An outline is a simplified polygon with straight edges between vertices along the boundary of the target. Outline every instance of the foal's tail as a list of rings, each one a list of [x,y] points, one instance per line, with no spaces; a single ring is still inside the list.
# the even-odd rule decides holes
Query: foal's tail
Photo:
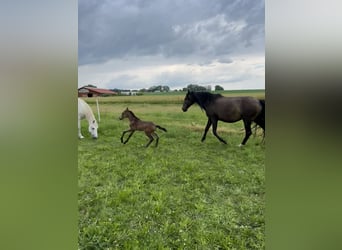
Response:
[[[164,128],[158,125],[156,125],[156,127],[166,132],[168,131]]]
[[[260,105],[261,103],[262,109],[260,113],[256,118],[254,121],[257,125],[258,124],[265,132],[265,101],[264,99],[260,99],[259,101]]]

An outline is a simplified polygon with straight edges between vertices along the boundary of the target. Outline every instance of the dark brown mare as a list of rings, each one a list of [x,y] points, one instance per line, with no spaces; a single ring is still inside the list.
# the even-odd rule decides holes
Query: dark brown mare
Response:
[[[247,141],[252,133],[251,126],[252,122],[254,122],[258,125],[265,131],[265,100],[260,100],[253,97],[225,97],[219,94],[213,94],[206,92],[196,92],[188,91],[185,97],[182,109],[185,113],[190,106],[196,103],[203,109],[204,109],[208,118],[207,124],[201,141],[203,142],[210,127],[212,125],[213,134],[222,142],[226,144],[225,140],[218,136],[217,131],[216,133],[218,120],[231,123],[243,120],[245,131],[245,136],[239,146],[245,145]]]
[[[121,120],[125,118],[128,118],[130,122],[130,129],[123,131],[121,138],[121,143],[126,144],[135,131],[144,131],[146,135],[150,140],[149,141],[145,146],[146,147],[147,147],[151,144],[154,139],[156,139],[156,143],[155,145],[157,148],[158,144],[159,138],[155,131],[157,128],[167,132],[167,130],[166,129],[155,124],[153,122],[145,121],[140,120],[134,113],[127,108],[122,113],[120,118],[119,119]],[[131,132],[125,141],[123,141],[123,137],[127,132]]]

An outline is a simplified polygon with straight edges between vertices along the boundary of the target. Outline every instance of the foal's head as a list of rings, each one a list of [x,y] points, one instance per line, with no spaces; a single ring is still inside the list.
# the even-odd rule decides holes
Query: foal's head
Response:
[[[189,91],[188,91],[185,97],[182,108],[183,112],[186,112],[191,105],[194,104],[195,100],[196,100],[193,92]]]
[[[129,117],[129,113],[131,112],[127,107],[122,113],[120,117],[118,118],[121,120],[125,118],[128,118]]]

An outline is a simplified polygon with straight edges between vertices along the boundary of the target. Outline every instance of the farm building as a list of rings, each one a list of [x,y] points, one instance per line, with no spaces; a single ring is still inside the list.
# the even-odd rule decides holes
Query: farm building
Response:
[[[78,89],[78,97],[89,97],[106,96],[110,96],[117,95],[117,92],[112,91],[107,89],[96,88],[94,87],[84,86]]]

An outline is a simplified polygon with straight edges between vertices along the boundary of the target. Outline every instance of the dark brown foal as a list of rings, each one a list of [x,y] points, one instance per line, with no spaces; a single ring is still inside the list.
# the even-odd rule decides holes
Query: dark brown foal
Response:
[[[144,146],[147,147],[151,144],[154,139],[156,139],[156,143],[155,146],[157,147],[158,145],[159,137],[156,132],[155,132],[157,128],[167,132],[167,130],[166,129],[155,124],[153,122],[145,121],[140,120],[134,113],[127,108],[122,113],[120,118],[119,119],[121,120],[125,118],[128,118],[130,122],[130,129],[123,131],[121,138],[121,143],[126,144],[135,131],[144,131],[146,135],[149,139],[149,142]],[[127,132],[131,132],[130,133],[125,141],[123,141],[124,136]]]

